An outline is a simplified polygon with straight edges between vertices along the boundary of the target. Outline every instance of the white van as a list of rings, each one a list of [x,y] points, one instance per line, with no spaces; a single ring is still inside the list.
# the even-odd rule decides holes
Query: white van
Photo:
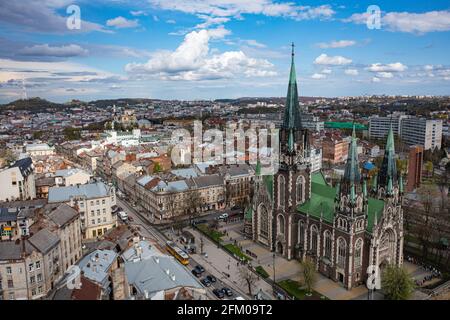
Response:
[[[128,216],[126,212],[122,211],[121,210],[118,214],[119,218],[124,222],[128,220]]]

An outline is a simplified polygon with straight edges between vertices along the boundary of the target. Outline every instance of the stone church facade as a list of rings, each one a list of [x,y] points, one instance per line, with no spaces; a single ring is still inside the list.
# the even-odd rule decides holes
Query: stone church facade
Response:
[[[290,77],[283,122],[280,129],[280,165],[277,173],[270,176],[263,176],[258,165],[251,199],[251,204],[246,213],[252,225],[247,229],[251,234],[252,239],[287,259],[311,259],[315,264],[318,271],[349,289],[364,283],[367,278],[367,268],[372,265],[382,268],[388,264],[402,265],[403,259],[403,213],[402,209],[403,181],[396,169],[394,141],[392,130],[388,134],[385,156],[377,176],[372,177],[370,185],[367,177],[361,175],[357,153],[357,140],[354,129],[344,175],[336,186],[330,186],[320,172],[311,174],[310,169],[311,165],[306,157],[309,146],[308,130],[301,127],[294,59],[294,52],[292,54]]]

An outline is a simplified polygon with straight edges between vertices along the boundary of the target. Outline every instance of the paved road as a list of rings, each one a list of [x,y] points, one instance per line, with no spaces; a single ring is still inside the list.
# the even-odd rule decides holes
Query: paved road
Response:
[[[151,225],[130,205],[122,199],[117,198],[117,205],[121,207],[128,215],[130,217],[132,217],[133,221],[128,223],[134,226],[139,226],[140,232],[142,236],[154,239],[164,249],[167,240],[164,236],[156,227]],[[206,287],[207,291],[207,295],[209,299],[215,300],[219,299],[212,293],[215,288],[220,289],[224,287],[227,287],[233,290],[235,296],[238,295],[245,296],[240,290],[233,286],[229,283],[224,282],[221,278],[224,274],[220,274],[210,266],[203,263],[202,265],[205,269],[205,271],[199,279],[199,281],[205,277],[209,274],[211,274],[218,280],[209,287]],[[191,255],[189,265],[185,267],[191,272],[194,267],[199,264]],[[223,299],[233,299],[233,297],[226,297]]]

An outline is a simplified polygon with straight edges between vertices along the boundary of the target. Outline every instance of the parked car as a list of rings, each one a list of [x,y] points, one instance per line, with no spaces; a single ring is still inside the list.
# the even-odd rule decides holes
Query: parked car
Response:
[[[197,278],[201,276],[201,272],[199,272],[195,267],[192,271],[192,272]]]
[[[118,214],[119,218],[124,222],[126,222],[128,219],[128,214],[126,212],[122,211],[121,210]]]
[[[214,289],[213,292],[217,297],[221,299],[224,298],[224,294],[221,290],[217,289]]]
[[[207,223],[207,220],[203,219],[199,220],[197,220],[193,222],[194,225]]]
[[[215,283],[216,282],[216,278],[212,275],[208,275],[206,278],[212,283]]]
[[[233,296],[233,293],[231,289],[226,287],[225,287],[221,289],[221,292],[229,297]]]
[[[201,280],[201,282],[204,286],[208,287],[211,286],[211,282],[206,278],[205,278]]]
[[[226,213],[221,214],[218,218],[220,220],[224,220],[228,218],[228,214]]]
[[[205,272],[205,269],[200,265],[198,265],[194,267],[196,268],[194,269],[198,270],[199,273],[201,273]]]

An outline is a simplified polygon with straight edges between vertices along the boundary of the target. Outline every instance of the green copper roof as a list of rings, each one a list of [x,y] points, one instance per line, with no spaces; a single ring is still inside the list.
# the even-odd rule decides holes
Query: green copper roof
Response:
[[[325,122],[324,124],[325,128],[336,129],[352,129],[354,126],[356,131],[357,129],[358,131],[363,130],[367,130],[368,128],[368,126],[362,124],[350,122]]]
[[[383,161],[380,170],[378,174],[378,185],[386,188],[389,184],[395,182],[397,178],[397,174],[395,154],[394,137],[392,127],[391,127],[388,134],[387,139]],[[390,182],[388,181],[393,180]]]
[[[258,159],[255,170],[255,174],[256,176],[260,176],[261,174],[261,162],[258,160],[260,159]]]
[[[282,128],[287,129],[295,129],[293,128],[300,129],[301,127],[301,121],[299,108],[298,93],[296,77],[295,65],[294,60],[294,46],[292,43],[292,57],[290,73],[289,82],[286,101],[285,108],[284,117],[283,121]]]
[[[267,176],[263,176],[263,180],[264,184],[265,185],[270,197],[271,201],[273,201],[273,176],[271,175],[265,175]]]
[[[297,209],[300,214],[308,214],[318,219],[320,218],[321,212],[323,212],[323,220],[329,223],[333,223],[334,213],[334,208],[335,188],[326,184],[321,183],[325,180],[320,172],[312,174],[311,184],[311,192],[312,190],[311,198],[303,204],[299,205]],[[373,226],[375,213],[377,215],[378,221],[381,219],[381,215],[384,207],[384,201],[372,198],[368,198],[368,224],[367,231],[371,233]]]
[[[244,215],[244,219],[247,220],[251,220],[252,218],[252,213],[253,211],[250,205],[246,211],[245,211]]]
[[[358,160],[357,141],[355,131],[355,127],[353,127],[352,138],[349,150],[347,162],[345,168],[344,176],[343,181],[351,186],[355,185],[355,184],[359,183],[360,179],[360,174],[359,169]]]
[[[316,183],[323,185],[327,185],[327,183],[324,176],[323,176],[322,172],[319,171],[311,175],[311,182]]]
[[[293,151],[294,149],[294,143],[293,130],[291,130],[289,131],[288,144],[288,149],[289,151]]]

